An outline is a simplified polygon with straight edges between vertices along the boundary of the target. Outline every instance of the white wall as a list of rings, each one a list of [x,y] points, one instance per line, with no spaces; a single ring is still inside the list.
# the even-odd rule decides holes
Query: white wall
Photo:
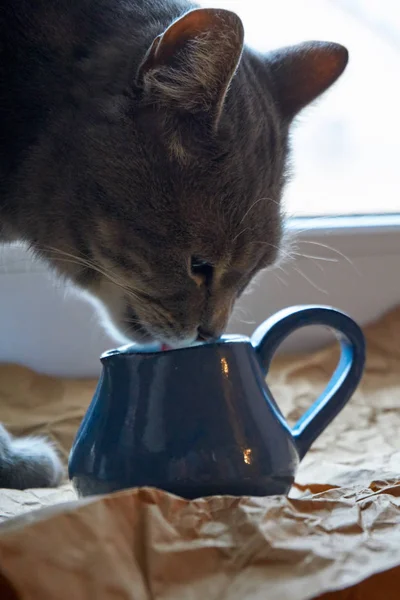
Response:
[[[337,219],[333,224],[325,221],[325,228],[315,228],[315,222],[298,221],[297,227],[309,229],[312,224],[314,229],[298,234],[298,253],[321,258],[316,259],[297,256],[281,269],[265,273],[242,300],[231,321],[230,331],[250,335],[257,325],[279,309],[293,304],[316,303],[333,305],[347,312],[362,324],[369,321],[400,302],[400,228],[395,218],[387,218],[383,226],[354,228],[340,225],[341,220]],[[11,362],[23,364],[45,373],[70,376],[96,376],[99,372],[99,356],[105,349],[115,346],[115,342],[104,333],[90,304],[72,294],[67,294],[63,286],[52,281],[42,263],[34,262],[20,247],[4,247],[0,254],[0,362]],[[329,341],[329,334],[323,330],[310,328],[292,337],[285,348],[290,351],[316,347]],[[329,250],[317,244],[326,244],[338,250]]]

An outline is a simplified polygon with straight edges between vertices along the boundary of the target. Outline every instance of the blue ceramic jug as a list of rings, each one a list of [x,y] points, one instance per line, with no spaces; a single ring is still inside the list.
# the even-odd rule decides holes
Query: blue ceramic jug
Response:
[[[361,378],[365,359],[365,345],[362,331],[352,319],[333,308],[316,306],[287,308],[269,319],[258,328],[251,339],[239,336],[226,336],[217,341],[164,352],[131,345],[107,352],[101,358],[103,370],[95,395],[77,434],[70,456],[69,469],[70,476],[79,495],[100,494],[131,487],[153,486],[190,499],[210,495],[248,495],[261,496],[287,493],[293,482],[298,464],[314,441],[350,399]],[[339,363],[326,389],[291,430],[287,424],[265,381],[270,363],[278,346],[293,331],[307,325],[326,325],[337,333],[342,348]]]

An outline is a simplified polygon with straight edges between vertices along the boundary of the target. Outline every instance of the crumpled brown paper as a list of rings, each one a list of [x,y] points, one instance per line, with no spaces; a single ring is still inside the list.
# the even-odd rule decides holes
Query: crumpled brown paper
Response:
[[[156,598],[161,600],[234,599],[297,600],[317,597],[326,600],[367,600],[400,598],[400,307],[366,329],[368,354],[365,376],[353,399],[317,441],[303,461],[289,499],[280,497],[253,499],[211,498],[189,503],[155,490],[130,491],[101,499],[70,502],[76,498],[68,483],[61,490],[0,491],[0,574],[0,598],[36,599],[59,598],[114,600]],[[95,381],[71,381],[44,377],[18,366],[0,366],[0,418],[16,433],[46,433],[60,444],[65,457],[94,389]],[[329,348],[313,355],[275,360],[267,381],[290,423],[295,422],[321,390],[332,373],[337,357],[337,348]],[[32,508],[47,507],[35,513]]]
[[[0,598],[4,598],[6,586],[13,588],[20,599],[133,600],[212,600],[305,600],[335,589],[352,586],[377,573],[394,568],[400,578],[400,486],[399,482],[376,492],[370,489],[326,492],[309,499],[215,497],[189,502],[156,490],[144,489],[125,492],[89,502],[85,501],[83,505],[25,527],[12,528],[0,535],[0,564],[3,582]],[[382,598],[389,599],[391,591],[381,588]]]

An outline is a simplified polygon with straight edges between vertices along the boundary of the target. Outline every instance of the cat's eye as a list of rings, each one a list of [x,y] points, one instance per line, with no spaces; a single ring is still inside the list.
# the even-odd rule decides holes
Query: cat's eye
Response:
[[[212,279],[213,273],[213,266],[207,261],[197,256],[192,256],[190,262],[190,266],[191,276],[203,279],[205,283],[210,283]]]

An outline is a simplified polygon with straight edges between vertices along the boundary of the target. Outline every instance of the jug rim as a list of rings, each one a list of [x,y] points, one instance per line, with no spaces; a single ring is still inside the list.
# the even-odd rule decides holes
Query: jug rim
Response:
[[[118,356],[151,356],[160,355],[185,351],[192,351],[198,348],[216,346],[221,346],[229,344],[247,343],[252,345],[251,340],[248,336],[237,334],[227,334],[214,341],[208,341],[196,342],[190,345],[163,350],[160,344],[152,344],[144,345],[132,343],[123,345],[117,348],[108,350],[102,353],[100,357],[102,361],[106,359]]]

